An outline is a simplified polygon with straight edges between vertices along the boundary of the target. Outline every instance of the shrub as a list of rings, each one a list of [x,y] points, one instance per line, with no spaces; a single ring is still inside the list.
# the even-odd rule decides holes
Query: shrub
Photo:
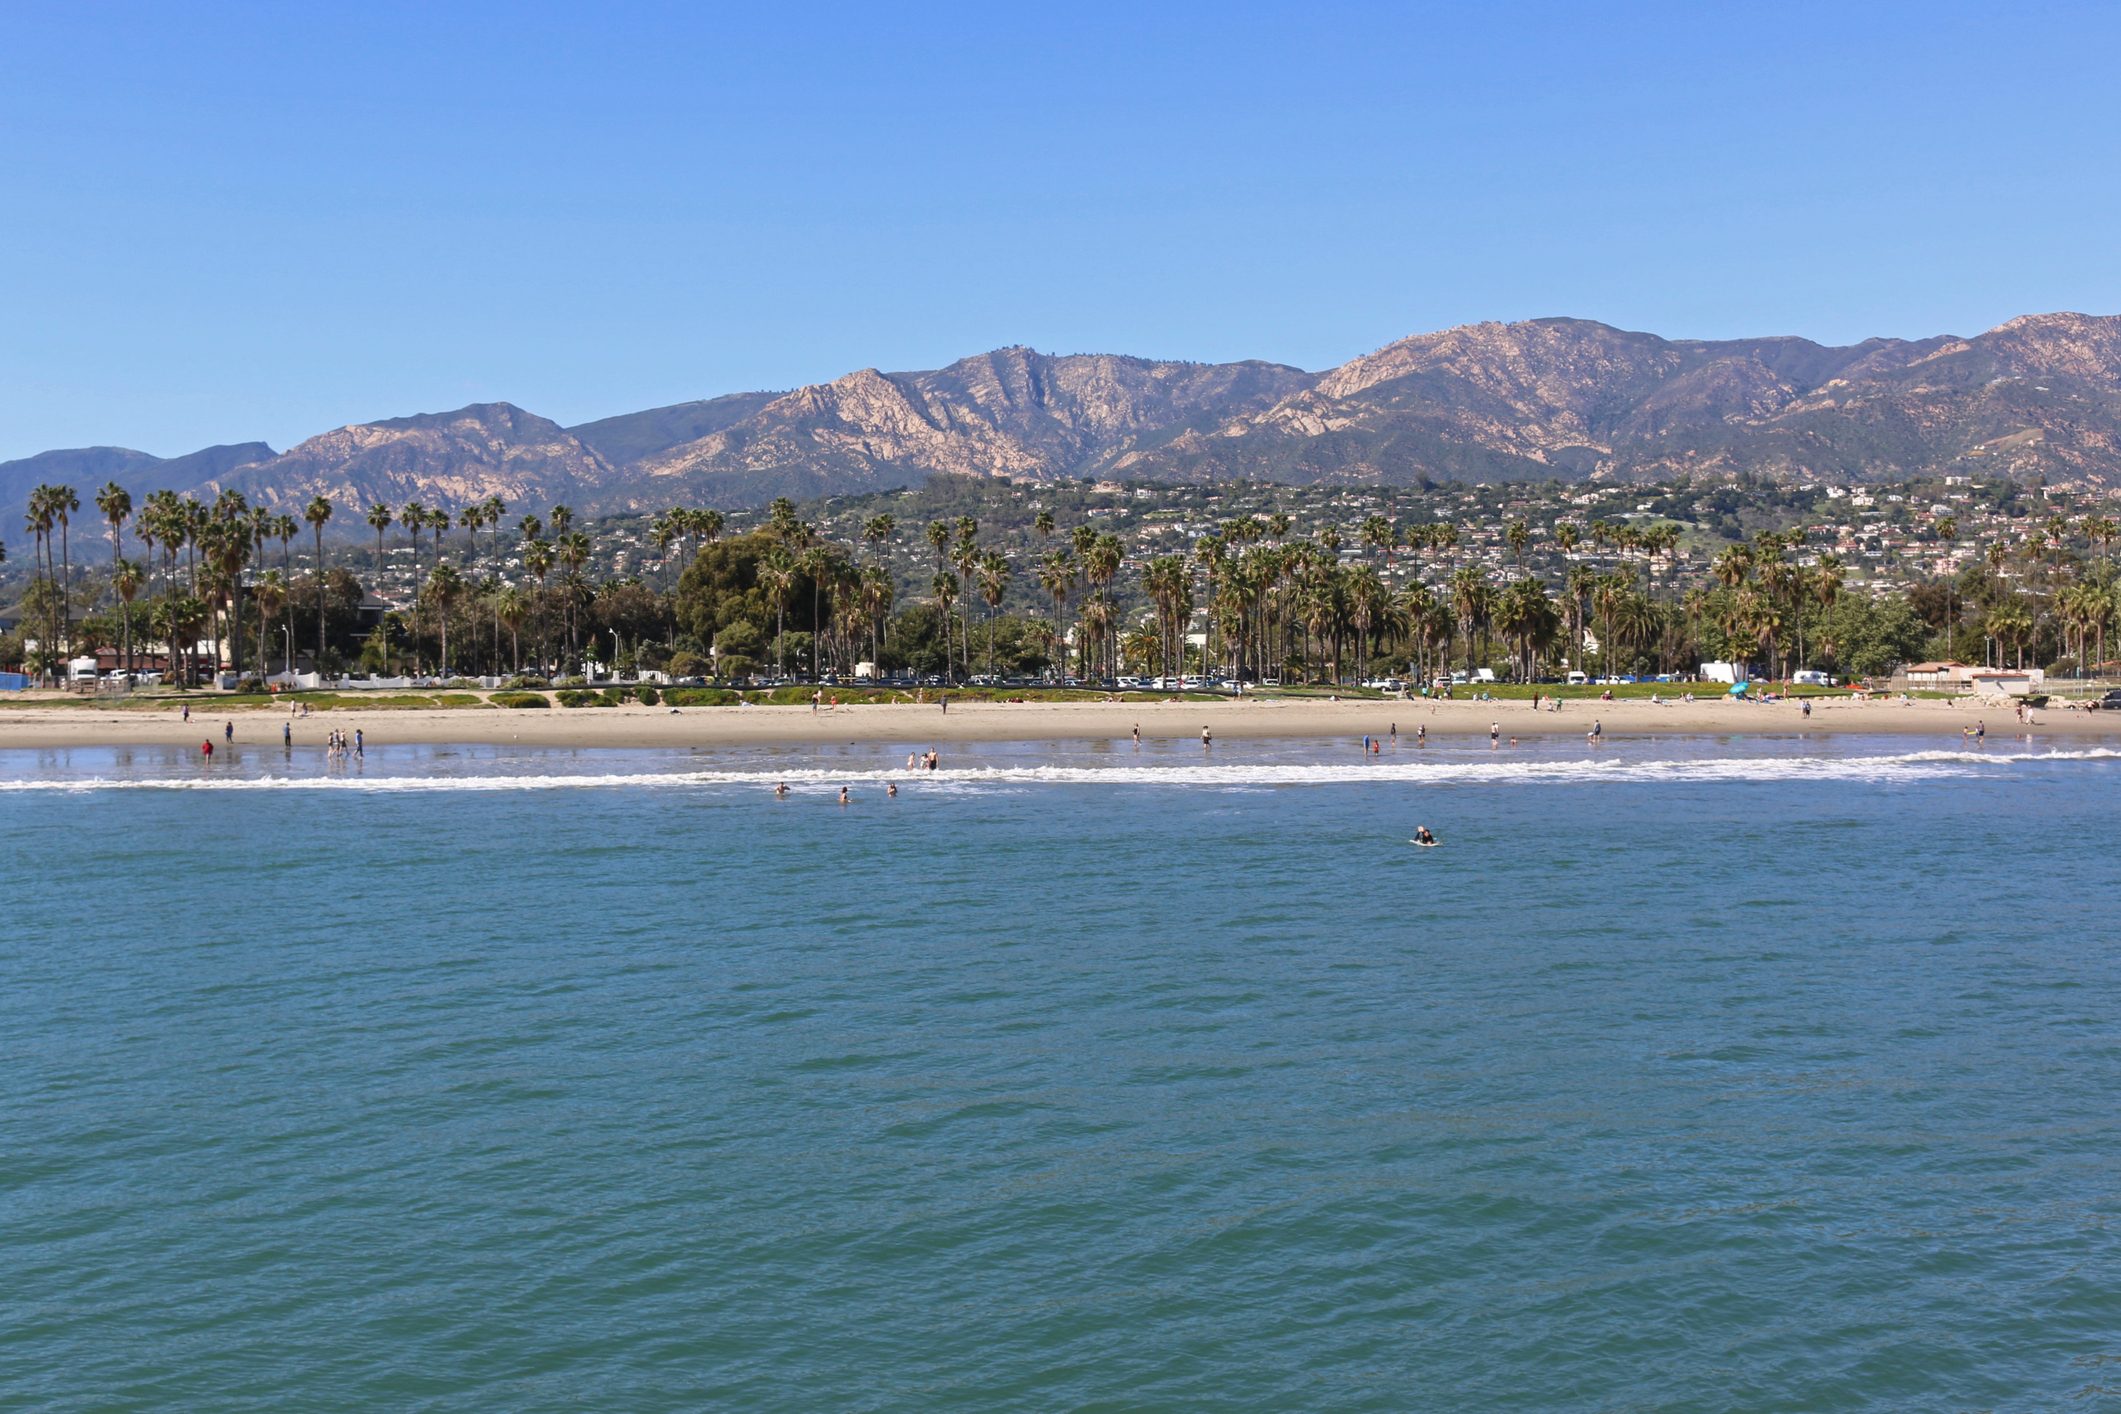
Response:
[[[550,708],[551,702],[543,693],[527,692],[497,692],[490,699],[496,707],[516,709]]]
[[[672,706],[732,706],[739,701],[739,694],[726,689],[712,688],[672,688],[663,693],[663,701]]]
[[[543,690],[551,686],[547,679],[535,675],[519,674],[505,681],[501,686],[506,690]]]
[[[644,706],[657,706],[660,701],[660,696],[657,688],[652,685],[640,685],[635,692],[636,699]]]
[[[588,679],[580,675],[573,675],[558,679],[557,687],[579,689],[588,687]]]
[[[556,695],[562,708],[577,708],[600,705],[600,695],[586,689],[560,689]]]

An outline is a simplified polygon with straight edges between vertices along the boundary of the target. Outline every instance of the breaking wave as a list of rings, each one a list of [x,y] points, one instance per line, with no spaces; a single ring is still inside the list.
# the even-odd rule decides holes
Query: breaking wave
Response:
[[[1150,766],[995,766],[913,773],[880,763],[841,769],[810,767],[566,774],[493,772],[457,775],[201,775],[185,777],[39,779],[0,781],[0,793],[90,793],[116,791],[467,793],[641,789],[767,788],[779,780],[794,788],[899,782],[908,788],[957,790],[1048,785],[1130,786],[1224,790],[1379,784],[1418,786],[1538,784],[1820,782],[1891,784],[1973,777],[2052,763],[2121,760],[2121,750],[2100,748],[2027,753],[1933,750],[1889,755],[1836,757],[1816,756],[1640,759],[1617,754],[1578,760],[1412,760]]]

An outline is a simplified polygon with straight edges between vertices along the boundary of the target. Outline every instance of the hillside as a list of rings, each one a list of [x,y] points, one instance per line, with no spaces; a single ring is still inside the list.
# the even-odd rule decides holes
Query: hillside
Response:
[[[1086,477],[1192,482],[1244,478],[1291,483],[1549,478],[1659,479],[1683,472],[1847,481],[1973,472],[2121,484],[2121,318],[2064,313],[2021,317],[1978,336],[1872,340],[1839,348],[1791,337],[1719,341],[1673,340],[1570,318],[1479,324],[1409,337],[1318,374],[1264,361],[1210,364],[1002,348],[926,372],[863,371],[790,391],[742,393],[611,417],[568,429],[505,402],[343,427],[276,455],[257,442],[167,460],[116,447],[53,452],[0,465],[0,513],[19,526],[21,501],[39,481],[66,480],[84,493],[114,477],[140,494],[163,486],[205,496],[229,484],[272,506],[293,509],[319,493],[344,506],[415,499],[456,507],[493,494],[519,508],[565,500],[586,512],[648,509],[676,503],[753,507],[773,497],[847,494],[910,484],[937,473],[1043,479]]]

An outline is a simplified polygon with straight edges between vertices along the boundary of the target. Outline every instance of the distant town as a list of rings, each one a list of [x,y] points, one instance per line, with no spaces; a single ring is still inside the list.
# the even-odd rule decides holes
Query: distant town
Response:
[[[2103,672],[2116,609],[2112,552],[2121,506],[2104,491],[1953,476],[1894,484],[1796,485],[1740,478],[1655,484],[1169,485],[937,477],[914,489],[725,513],[677,506],[657,514],[582,521],[564,506],[335,506],[319,497],[303,518],[270,514],[229,493],[210,503],[103,488],[40,487],[0,569],[0,666],[32,683],[478,677],[548,683],[620,673],[711,684],[897,678],[1102,684],[1140,677],[1217,686],[1433,680],[1440,673],[1505,681],[1694,676],[1710,660],[1756,676],[1885,680],[1989,668],[2091,679]]]

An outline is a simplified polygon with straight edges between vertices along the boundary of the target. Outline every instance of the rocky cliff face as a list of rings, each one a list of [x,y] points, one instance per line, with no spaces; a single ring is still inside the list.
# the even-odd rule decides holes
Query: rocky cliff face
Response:
[[[934,473],[1038,478],[1082,474],[1140,445],[1258,410],[1310,381],[1300,370],[1264,363],[1201,365],[1103,355],[1051,356],[1013,347],[966,359],[934,372],[886,374],[872,368],[786,394],[726,428],[644,458],[633,469],[659,485],[643,490],[649,502],[687,496],[727,504],[747,504],[776,495],[815,495],[903,484]]]
[[[461,507],[496,494],[514,509],[538,508],[555,500],[585,502],[603,493],[614,474],[612,467],[574,435],[549,420],[504,403],[474,405],[454,411],[342,427],[306,441],[275,458],[237,471],[220,482],[273,509],[299,513],[313,496],[324,495],[342,510],[417,500],[445,508]]]
[[[588,512],[694,504],[756,506],[777,495],[839,494],[910,484],[937,473],[1041,479],[1076,475],[1182,481],[1244,477],[1285,482],[1540,478],[1661,478],[1683,471],[1860,480],[1969,470],[2121,484],[2121,318],[2062,313],[2018,318],[1980,336],[1871,341],[1838,349],[1795,338],[1687,342],[1567,318],[1479,324],[1407,338],[1319,374],[1264,362],[1201,364],[1003,348],[924,373],[861,372],[785,393],[747,393],[609,418],[568,430],[504,402],[338,429],[277,456],[257,443],[167,461],[113,447],[47,454],[0,466],[0,512],[19,525],[19,503],[38,480],[69,480],[85,493],[113,475],[139,493],[162,486],[208,494],[226,483],[274,507],[296,509],[319,493],[343,507],[419,499],[454,508],[495,493],[515,507],[565,500]]]

